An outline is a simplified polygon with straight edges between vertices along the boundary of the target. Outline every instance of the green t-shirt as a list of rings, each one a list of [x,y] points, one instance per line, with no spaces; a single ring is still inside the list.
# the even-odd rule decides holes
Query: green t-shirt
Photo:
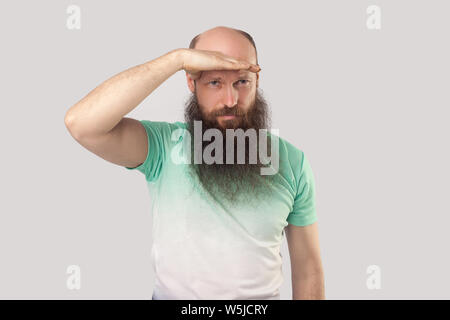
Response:
[[[146,160],[140,165],[134,168],[124,167],[130,170],[136,169],[145,175],[152,204],[153,225],[152,229],[153,245],[151,258],[156,277],[153,299],[279,299],[279,288],[283,282],[282,261],[280,250],[284,229],[288,223],[297,226],[307,226],[318,220],[316,214],[314,177],[309,163],[303,152],[279,136],[279,165],[276,182],[271,187],[269,196],[258,202],[244,203],[237,208],[225,205],[218,199],[213,200],[205,195],[192,177],[187,174],[187,165],[173,160],[174,152],[182,150],[181,146],[187,126],[185,122],[169,122],[140,120],[147,132],[149,148]]]

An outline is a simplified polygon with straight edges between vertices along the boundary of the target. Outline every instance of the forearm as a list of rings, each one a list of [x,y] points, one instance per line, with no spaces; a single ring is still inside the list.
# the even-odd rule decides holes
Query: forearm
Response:
[[[77,103],[68,110],[65,117],[65,122],[73,135],[77,136],[100,135],[108,132],[116,126],[121,119],[138,105],[159,86],[173,74],[182,69],[182,58],[181,53],[182,49],[175,49],[151,61],[130,68],[108,79],[93,90]]]
[[[292,283],[292,292],[293,300],[324,300],[325,298],[324,277],[323,272],[316,272],[310,273],[299,274],[295,276],[293,274]]]

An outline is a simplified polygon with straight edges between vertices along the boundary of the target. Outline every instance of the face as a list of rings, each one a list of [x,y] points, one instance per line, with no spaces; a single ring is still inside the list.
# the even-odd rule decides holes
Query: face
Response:
[[[251,128],[259,132],[259,129],[268,129],[269,119],[267,102],[257,88],[251,89],[246,82],[237,83],[242,79],[230,75],[225,81],[219,82],[208,77],[204,82],[200,82],[197,87],[202,86],[203,96],[202,104],[195,91],[187,101],[185,107],[185,119],[192,138],[194,135],[194,121],[202,121],[202,134],[207,130],[213,128],[220,130],[222,137],[226,136],[226,129],[241,129],[246,130]],[[257,163],[249,163],[249,142],[246,138],[245,151],[245,164],[237,163],[237,142],[234,146],[234,160],[233,164],[226,163],[227,154],[226,139],[223,138],[223,163],[202,164],[193,164],[194,151],[192,147],[191,151],[192,157],[190,167],[190,172],[193,178],[214,198],[231,205],[235,204],[239,201],[250,201],[259,199],[270,190],[269,186],[270,176],[260,174],[260,169],[263,165],[258,159]],[[202,140],[202,152],[211,142]],[[268,139],[268,150],[270,150],[270,139]],[[257,146],[259,146],[259,138],[257,134],[258,139]],[[232,115],[232,117],[225,116]]]
[[[201,77],[194,82],[194,92],[200,105],[202,106],[203,117],[215,123],[217,127],[226,128],[239,128],[244,122],[250,120],[245,118],[248,114],[248,112],[255,102],[258,76],[254,73],[246,70],[222,70],[218,71],[206,71],[202,73]]]

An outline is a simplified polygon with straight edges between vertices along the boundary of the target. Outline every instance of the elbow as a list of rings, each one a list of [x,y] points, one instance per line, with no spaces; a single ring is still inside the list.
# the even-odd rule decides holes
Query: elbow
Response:
[[[64,118],[64,122],[67,129],[69,129],[73,122],[73,115],[69,112],[71,111],[67,111]]]
[[[65,126],[73,138],[77,140],[78,141],[81,137],[80,138],[80,133],[76,130],[75,129],[75,116],[70,111],[66,112],[64,119]]]

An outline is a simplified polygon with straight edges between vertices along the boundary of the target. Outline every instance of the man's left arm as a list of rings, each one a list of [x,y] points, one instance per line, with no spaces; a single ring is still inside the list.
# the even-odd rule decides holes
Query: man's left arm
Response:
[[[285,229],[291,264],[292,290],[293,300],[298,300],[309,299],[314,300],[325,299],[324,276],[320,253],[317,221],[311,224],[304,226],[296,226],[292,224],[288,224]]]

